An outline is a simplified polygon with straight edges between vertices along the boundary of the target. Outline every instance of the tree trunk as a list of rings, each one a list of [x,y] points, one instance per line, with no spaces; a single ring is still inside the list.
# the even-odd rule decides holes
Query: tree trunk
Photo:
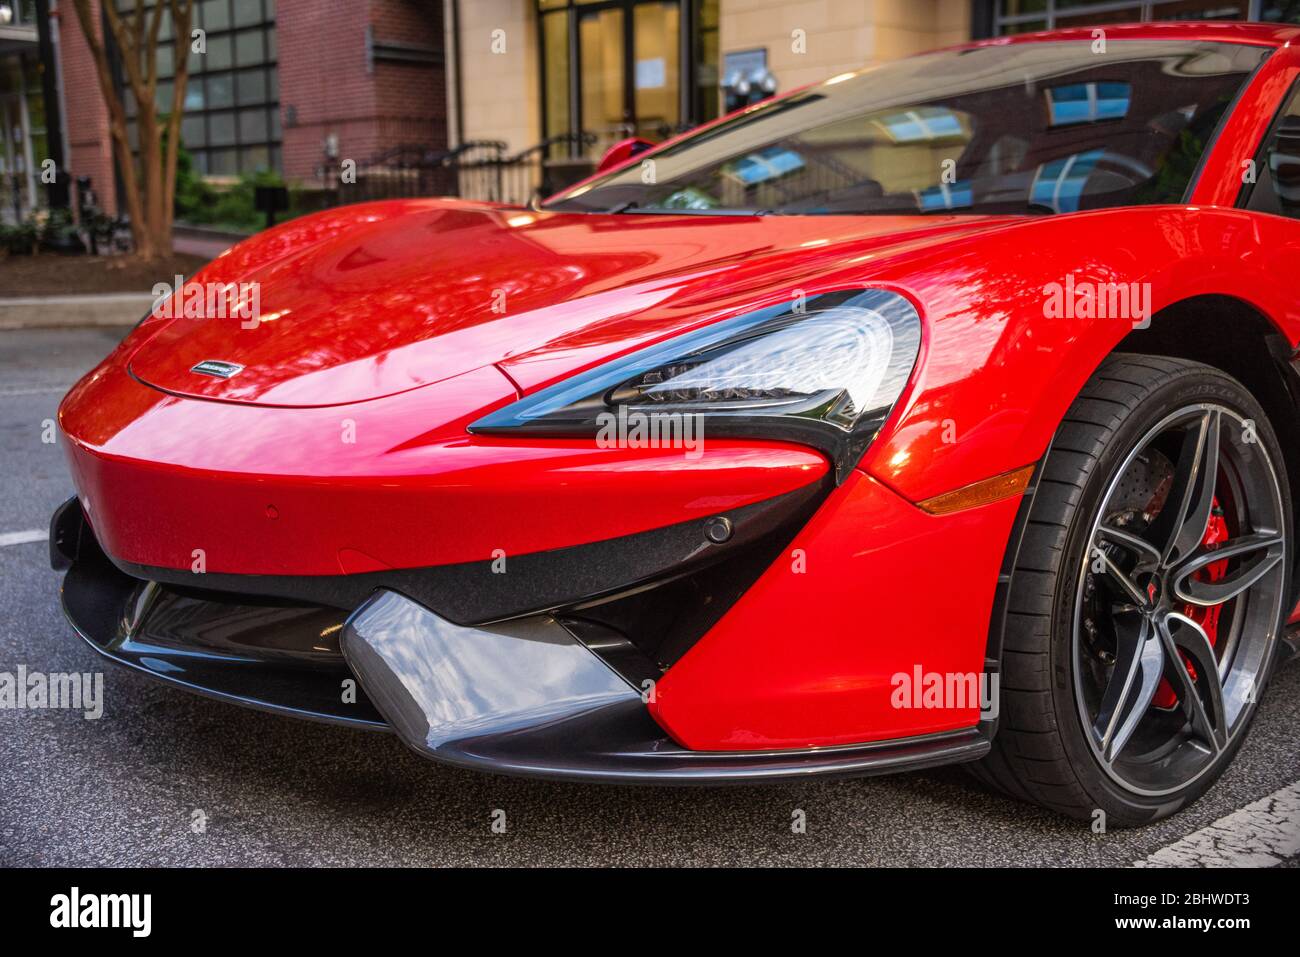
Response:
[[[113,0],[71,0],[95,64],[100,91],[108,111],[115,158],[122,182],[124,199],[137,258],[152,260],[170,255],[180,124],[188,75],[188,47],[194,0],[159,0],[152,9],[145,9],[142,0],[136,0],[133,12],[119,12]],[[176,42],[174,86],[170,114],[160,117],[156,101],[158,43],[164,9],[171,12]],[[138,155],[133,155],[128,138],[126,115],[108,59],[105,42],[95,21],[100,10],[112,39],[120,53],[124,78],[136,102]]]

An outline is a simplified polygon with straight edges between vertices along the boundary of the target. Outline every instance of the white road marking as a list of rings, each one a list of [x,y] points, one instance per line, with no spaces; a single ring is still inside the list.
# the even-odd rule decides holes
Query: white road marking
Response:
[[[48,529],[33,529],[29,530],[5,533],[0,533],[0,547],[4,547],[48,540]]]
[[[1134,867],[1262,867],[1274,866],[1300,854],[1300,782],[1296,782],[1228,815],[1133,864]]]
[[[28,395],[57,393],[67,391],[67,387],[60,386],[38,387],[20,387],[0,390],[0,397],[7,397]]]

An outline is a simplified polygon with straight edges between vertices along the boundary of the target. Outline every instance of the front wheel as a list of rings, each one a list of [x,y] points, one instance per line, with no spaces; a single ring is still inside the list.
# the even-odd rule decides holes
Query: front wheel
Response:
[[[1288,609],[1291,507],[1281,451],[1263,410],[1242,385],[1217,369],[1189,361],[1117,354],[1104,362],[1069,410],[1043,463],[1008,592],[1002,656],[1001,719],[991,754],[975,769],[977,776],[1011,794],[1072,815],[1127,827],[1156,820],[1191,804],[1219,777],[1242,744],[1270,669]]]

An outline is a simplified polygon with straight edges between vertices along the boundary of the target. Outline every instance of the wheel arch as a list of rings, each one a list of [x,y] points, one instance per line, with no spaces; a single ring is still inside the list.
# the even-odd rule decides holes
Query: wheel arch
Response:
[[[1239,380],[1262,405],[1281,445],[1291,499],[1295,540],[1300,541],[1300,370],[1297,350],[1269,315],[1239,297],[1223,294],[1201,294],[1170,303],[1153,314],[1146,328],[1132,330],[1096,363],[1098,367],[1112,353],[1130,353],[1193,360],[1216,368]],[[985,653],[985,670],[991,672],[1000,671],[1007,607],[1007,592],[1042,467],[1051,445],[1037,461],[1034,473],[1020,503],[999,574]],[[1294,608],[1300,597],[1300,562],[1293,557],[1288,608]],[[981,720],[981,730],[990,740],[997,734],[997,717]]]
[[[1264,409],[1281,445],[1293,510],[1293,534],[1300,541],[1300,374],[1296,367],[1296,350],[1270,316],[1236,296],[1213,294],[1192,297],[1170,304],[1152,316],[1149,326],[1131,331],[1118,345],[1114,351],[1186,359],[1212,366],[1234,377],[1248,389]],[[1300,562],[1293,562],[1290,608],[1300,599]]]

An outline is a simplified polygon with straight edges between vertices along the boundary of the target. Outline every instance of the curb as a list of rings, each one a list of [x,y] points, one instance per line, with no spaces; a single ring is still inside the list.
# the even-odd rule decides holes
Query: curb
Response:
[[[0,298],[0,330],[44,328],[68,328],[106,326],[134,326],[151,307],[154,298],[152,292],[39,297],[22,297]]]
[[[252,235],[196,226],[177,224],[173,226],[173,250],[178,253],[185,253],[213,258]]]

